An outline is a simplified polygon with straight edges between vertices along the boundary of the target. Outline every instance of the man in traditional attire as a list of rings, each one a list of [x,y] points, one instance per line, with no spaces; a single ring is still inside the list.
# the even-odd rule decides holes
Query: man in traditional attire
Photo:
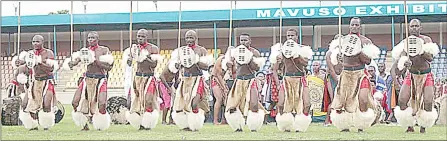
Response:
[[[408,72],[406,75],[399,95],[398,104],[394,110],[397,121],[401,126],[407,129],[406,132],[414,132],[413,126],[417,123],[420,127],[420,132],[425,134],[425,129],[433,126],[438,116],[438,114],[434,108],[434,80],[432,72],[431,74],[430,62],[433,61],[433,57],[439,53],[439,48],[437,44],[432,42],[431,37],[419,34],[422,28],[420,20],[416,19],[412,19],[409,24],[409,32],[410,36],[402,41],[392,49],[392,53],[393,57],[396,61],[394,67],[393,66],[394,71],[400,71],[408,68]],[[407,48],[404,44],[408,44]]]
[[[227,102],[225,110],[225,117],[227,122],[234,131],[238,132],[242,132],[242,127],[246,124],[252,132],[255,132],[261,128],[263,123],[266,111],[262,105],[259,101],[259,92],[261,88],[258,88],[258,83],[255,78],[255,73],[260,70],[263,66],[265,62],[264,58],[260,57],[260,52],[255,48],[251,46],[251,39],[249,34],[244,33],[240,35],[240,45],[237,47],[229,47],[222,62],[222,67],[224,70],[236,68],[236,71],[232,70],[232,72],[236,72],[236,78],[227,97]]]
[[[224,79],[225,72],[222,67],[222,60],[223,60],[225,56],[223,55],[219,55],[218,59],[217,59],[213,68],[212,67],[211,80],[211,87],[215,99],[213,119],[213,124],[217,125],[218,124],[219,124],[218,120],[219,114],[221,111],[221,107],[226,105],[227,93],[228,95],[229,90]],[[225,124],[226,123],[225,118],[225,116],[222,116],[222,118],[221,123]]]
[[[192,30],[188,30],[185,35],[185,39],[187,46],[183,46],[178,48],[173,51],[170,59],[168,69],[173,73],[178,73],[182,74],[181,81],[176,91],[176,97],[175,95],[172,117],[177,126],[184,130],[198,131],[203,125],[205,118],[205,112],[209,112],[209,107],[205,106],[202,106],[203,101],[208,98],[205,81],[205,77],[203,75],[202,70],[207,70],[214,62],[213,56],[207,56],[207,52],[205,47],[200,46],[196,43],[198,38],[196,32]]]
[[[380,53],[379,48],[373,44],[371,40],[360,34],[361,26],[361,22],[359,18],[355,17],[350,20],[350,33],[341,38],[343,43],[334,49],[331,55],[332,64],[336,65],[339,63],[335,59],[338,53],[342,53],[343,65],[343,69],[340,75],[334,98],[331,104],[331,119],[334,125],[343,132],[349,132],[349,127],[354,126],[360,132],[369,127],[370,127],[376,118],[374,111],[376,104],[373,99],[372,90],[373,90],[368,77],[368,73],[364,66],[370,64],[371,60],[378,57]],[[339,39],[331,41],[337,43]]]
[[[280,89],[279,94],[279,99],[277,104],[278,112],[276,119],[277,125],[280,131],[293,132],[305,132],[312,120],[311,115],[309,115],[311,104],[310,105],[309,89],[307,83],[306,76],[307,74],[304,68],[307,68],[307,63],[313,54],[312,49],[308,46],[301,45],[297,43],[298,35],[297,37],[298,32],[294,29],[289,29],[287,32],[287,41],[282,45],[278,44],[271,48],[270,60],[272,64],[277,64],[282,67],[276,68],[279,70],[273,70],[274,72],[278,71],[283,72],[283,79],[282,83],[277,84]]]
[[[83,74],[83,78],[76,91],[72,103],[73,108],[72,117],[76,125],[82,127],[82,131],[89,130],[88,124],[89,120],[93,123],[93,127],[98,130],[105,130],[110,127],[111,119],[110,114],[106,112],[107,102],[107,83],[108,73],[113,67],[114,58],[111,53],[108,47],[99,45],[99,34],[94,31],[88,33],[87,39],[89,47],[80,48],[80,51],[74,52],[70,58],[66,58],[63,65],[64,70],[71,70],[75,66],[81,63],[87,66],[87,71]]]
[[[148,35],[148,31],[145,29],[140,29],[137,33],[137,40],[138,44],[134,44],[130,47],[125,50],[123,54],[123,61],[125,61],[130,65],[134,59],[137,63],[137,69],[134,77],[133,88],[133,92],[131,89],[132,98],[130,111],[126,114],[126,118],[132,126],[141,130],[149,130],[155,128],[159,118],[160,106],[158,102],[159,96],[159,91],[158,86],[154,72],[158,62],[162,61],[162,57],[159,53],[159,48],[152,44],[147,42]]]
[[[169,104],[166,104],[165,102],[165,109],[163,109],[163,112],[162,121],[165,121],[168,111],[171,113],[169,117],[170,120],[168,124],[175,124],[172,118],[172,114],[173,112],[172,107],[173,103],[172,102],[175,96],[175,89],[176,89],[174,85],[175,81],[177,80],[179,75],[178,72],[176,73],[171,72],[169,69],[169,65],[166,65],[162,72],[160,76],[161,85],[160,89],[165,89],[166,93],[170,96],[165,96],[168,97],[169,97]],[[168,100],[164,98],[163,100],[166,101]],[[161,90],[162,92],[164,91],[162,90]]]
[[[331,108],[330,109],[330,104],[332,103],[338,82],[338,79],[341,72],[343,68],[342,63],[341,55],[342,54],[337,51],[334,50],[338,48],[338,42],[334,42],[334,41],[338,41],[338,38],[342,37],[340,35],[336,35],[334,38],[333,42],[330,43],[329,48],[329,49],[326,54],[325,59],[326,57],[326,63],[328,68],[328,72],[325,77],[324,81],[325,87],[324,86],[323,105],[322,112],[327,112],[325,121],[324,126],[329,126],[332,122],[330,118]]]
[[[29,90],[24,97],[23,102],[23,110],[20,111],[19,117],[26,129],[37,130],[39,125],[46,130],[50,128],[55,125],[55,111],[58,109],[55,109],[56,98],[54,89],[53,74],[53,70],[58,67],[58,63],[54,59],[54,55],[52,51],[43,47],[44,40],[43,36],[39,35],[35,35],[32,40],[32,45],[34,49],[29,51],[23,52],[20,55],[18,59],[25,62],[26,67],[22,66],[15,71],[17,80],[20,84],[24,84],[28,83],[30,87],[24,88]]]

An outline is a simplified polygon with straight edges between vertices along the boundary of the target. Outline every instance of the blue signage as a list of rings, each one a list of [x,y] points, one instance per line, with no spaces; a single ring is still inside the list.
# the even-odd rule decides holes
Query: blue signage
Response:
[[[393,16],[404,15],[404,4],[380,4],[378,5],[342,6],[340,10],[337,6],[315,7],[283,8],[282,11],[278,8],[258,9],[238,9],[233,11],[233,20],[251,20],[278,19],[282,15],[284,19],[291,18],[327,18],[338,17],[339,11],[342,17],[347,17],[382,16]],[[73,23],[78,25],[81,24],[122,24],[129,23],[129,13],[109,13],[105,14],[73,14]],[[229,20],[229,10],[209,10],[207,11],[182,11],[182,22],[203,21],[222,21]],[[70,25],[70,15],[64,14],[66,15],[47,15],[21,16],[21,26],[57,25]],[[178,11],[172,11],[170,12],[142,12],[133,14],[133,23],[155,23],[178,22]],[[437,3],[408,4],[407,9],[408,15],[447,15],[447,2],[441,2]],[[17,26],[17,16],[7,16],[2,18],[2,27]]]

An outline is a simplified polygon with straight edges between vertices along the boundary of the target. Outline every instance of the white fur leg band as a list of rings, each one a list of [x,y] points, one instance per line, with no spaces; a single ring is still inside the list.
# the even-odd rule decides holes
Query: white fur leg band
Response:
[[[45,128],[49,128],[54,126],[55,124],[55,116],[54,112],[44,112],[42,109],[39,113],[39,123],[41,127]]]
[[[312,120],[311,116],[309,115],[305,116],[307,115],[301,114],[297,114],[294,119],[294,124],[293,124],[296,131],[305,132],[306,132]]]
[[[414,126],[416,124],[416,120],[414,116],[412,115],[413,109],[411,107],[407,107],[405,110],[401,110],[399,106],[396,106],[394,109],[395,116],[397,121],[401,127],[405,128]]]
[[[374,112],[373,109],[369,108],[368,108],[366,112],[361,112],[359,109],[354,115],[354,122],[355,122],[354,126],[358,129],[365,129],[371,126],[374,121],[376,117]]]
[[[200,108],[198,113],[189,112],[185,115],[187,115],[188,123],[189,128],[193,131],[197,131],[203,127],[205,119],[204,113],[205,112],[201,109]]]
[[[93,125],[95,129],[100,130],[100,131],[105,130],[109,128],[111,123],[111,118],[109,114],[108,113],[104,114],[102,114],[98,112],[94,114],[92,118]]]
[[[405,63],[410,59],[406,56],[403,56],[399,58],[398,63],[398,68],[399,70],[403,70],[405,67]]]
[[[26,113],[22,111],[24,110],[20,110],[19,114],[19,118],[22,122],[22,123],[26,129],[30,129],[38,127],[38,125],[39,125],[37,120],[35,120],[31,117],[29,113]]]
[[[419,126],[428,128],[432,127],[435,123],[436,119],[438,118],[438,114],[434,108],[433,107],[431,112],[424,111],[426,110],[420,110],[418,113],[416,119],[417,117],[417,122]]]
[[[72,118],[75,124],[76,125],[80,127],[84,127],[87,124],[88,120],[86,116],[80,112],[78,112],[72,111]]]
[[[262,110],[258,110],[258,112],[252,112],[251,109],[248,113],[247,117],[247,121],[246,121],[248,128],[252,131],[257,131],[262,127],[265,115],[264,111]]]
[[[283,113],[282,115],[280,114],[276,115],[275,119],[276,119],[278,129],[281,131],[283,131],[287,130],[292,131],[294,122],[294,118],[292,114],[290,113]]]
[[[245,120],[242,114],[238,108],[237,110],[232,113],[228,112],[225,112],[225,117],[227,122],[233,130],[242,129],[245,124]]]
[[[137,129],[139,129],[142,121],[142,116],[141,116],[136,113],[132,113],[132,114],[128,111],[126,111],[126,115],[125,115],[127,120],[131,126]]]
[[[176,125],[181,129],[187,128],[189,126],[188,123],[188,117],[186,113],[184,112],[179,112],[173,111],[172,114],[172,118]]]
[[[338,113],[333,110],[330,115],[332,122],[339,130],[348,129],[353,125],[353,113],[344,112]]]
[[[142,117],[141,124],[144,128],[147,128],[152,129],[156,127],[159,117],[159,110],[155,110],[155,109],[151,112],[145,112]]]

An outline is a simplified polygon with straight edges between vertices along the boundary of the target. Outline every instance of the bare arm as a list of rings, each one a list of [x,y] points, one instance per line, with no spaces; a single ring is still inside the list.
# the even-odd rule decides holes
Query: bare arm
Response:
[[[328,69],[328,71],[331,76],[334,81],[335,79],[335,82],[338,82],[337,75],[335,71],[335,66],[332,64],[330,56],[331,56],[332,52],[330,51],[328,51],[325,57],[326,58],[326,62]]]
[[[282,63],[280,62],[276,62],[278,63],[273,64],[272,69],[272,76],[274,80],[278,86],[280,85],[279,82],[280,82],[279,80],[279,76],[278,71],[282,71],[282,67],[280,67]]]

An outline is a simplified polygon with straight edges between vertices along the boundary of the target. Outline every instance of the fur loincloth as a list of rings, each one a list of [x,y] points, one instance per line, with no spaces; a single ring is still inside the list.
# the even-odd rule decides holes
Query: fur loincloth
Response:
[[[231,109],[237,108],[241,111],[244,116],[247,116],[250,109],[249,108],[250,96],[250,92],[252,88],[253,85],[256,85],[255,79],[251,79],[247,80],[236,79],[231,88],[232,88],[229,93],[227,97],[227,102],[225,111],[229,111]],[[267,113],[265,109],[259,101],[258,99],[258,106],[259,110],[264,110],[264,113]]]
[[[360,91],[361,83],[363,79],[368,77],[367,76],[362,68],[361,70],[351,71],[343,70],[340,76],[339,84],[337,86],[335,95],[331,104],[331,108],[337,110],[345,110],[350,113],[352,113],[356,112],[359,107],[359,103],[358,96]],[[368,103],[367,108],[375,109],[374,108],[374,101],[371,93],[369,96],[368,94]],[[369,93],[373,92],[372,91],[370,86],[370,90]],[[368,80],[367,85],[370,85],[369,81]]]
[[[201,76],[194,76],[190,77],[183,77],[181,82],[176,90],[176,93],[174,101],[173,109],[176,111],[181,111],[183,110],[187,112],[192,112],[192,101],[194,97],[198,95],[201,96],[201,101],[203,100],[205,92],[204,82],[204,78]],[[199,108],[203,108],[202,106],[199,106]],[[200,101],[199,104],[200,105]]]
[[[44,100],[46,94],[50,92],[55,95],[54,90],[54,86],[52,80],[48,79],[49,80],[37,81],[39,80],[34,80],[31,86],[30,85],[31,91],[27,93],[28,98],[28,102],[25,111],[28,112],[36,113],[43,108],[43,104]],[[52,97],[52,102],[54,100]],[[51,102],[52,104],[50,105],[55,105]]]
[[[158,110],[160,106],[157,101],[157,99],[159,96],[158,90],[155,79],[153,76],[149,77],[135,76],[134,80],[134,84],[133,86],[134,88],[132,94],[132,102],[130,111],[131,113],[136,112],[142,114],[144,113],[146,109],[146,105],[152,105],[152,108]],[[152,94],[155,96],[150,97],[147,95]]]
[[[80,104],[77,108],[80,112],[88,116],[92,116],[99,109],[98,100],[98,95],[102,92],[106,92],[107,86],[107,82],[106,78],[94,78],[84,77],[80,85],[81,89],[81,99]]]
[[[285,76],[282,83],[282,87],[284,87],[284,107],[283,112],[286,113],[295,113],[300,114],[303,112],[304,104],[303,95],[303,91],[304,87],[308,87],[306,85],[305,78],[300,76]]]

